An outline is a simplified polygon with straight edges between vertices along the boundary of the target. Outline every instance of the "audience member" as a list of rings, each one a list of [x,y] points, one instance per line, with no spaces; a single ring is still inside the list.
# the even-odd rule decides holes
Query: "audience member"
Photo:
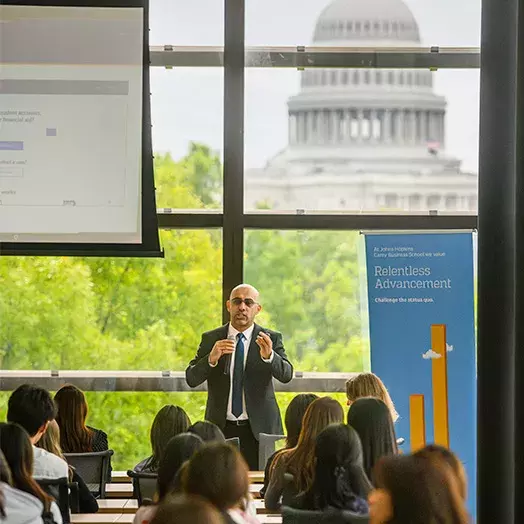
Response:
[[[316,462],[314,479],[311,487],[303,496],[299,497],[298,507],[310,510],[324,510],[330,508],[350,511],[357,514],[364,515],[368,513],[367,498],[372,487],[363,469],[363,455],[360,440],[355,430],[349,426],[344,424],[330,425],[318,435],[315,448],[315,456]]]
[[[205,442],[225,442],[225,437],[221,429],[215,424],[211,422],[207,421],[199,421],[191,425],[186,432],[194,434],[198,436]]]
[[[269,484],[270,473],[274,462],[276,458],[282,451],[294,448],[297,445],[300,432],[302,428],[302,421],[305,413],[310,404],[319,397],[314,394],[306,393],[308,394],[298,394],[292,399],[286,410],[285,417],[286,437],[285,446],[283,450],[277,450],[268,460],[265,467],[264,481],[264,485],[260,492],[261,497],[264,498]]]
[[[209,501],[226,516],[226,520],[231,523],[242,524],[257,523],[256,512],[249,500],[249,470],[238,449],[226,443],[213,443],[205,446],[196,453],[189,462],[184,475],[184,487],[187,494],[200,496]]]
[[[193,456],[195,452],[203,446],[203,440],[196,435],[188,433],[183,433],[171,438],[167,445],[159,465],[157,481],[157,496],[156,501],[158,504],[162,503],[168,494],[181,493],[182,489],[179,473],[183,464]],[[156,505],[141,506],[137,512],[134,519],[134,524],[147,524],[152,520],[156,513],[157,509]]]
[[[184,495],[178,495],[171,497],[159,506],[155,516],[150,524],[225,524],[225,520],[216,508],[208,502],[200,497]]]
[[[394,404],[385,385],[379,377],[373,373],[369,372],[364,372],[356,375],[346,381],[346,387],[347,403],[350,407],[358,398],[371,397],[378,398],[384,402],[390,411],[393,422],[396,422],[399,416],[395,409]]]
[[[40,514],[42,519],[47,522],[51,519],[58,524],[62,524],[62,517],[59,508],[52,498],[43,491],[33,477],[33,448],[28,433],[20,425],[11,423],[0,423],[0,448],[5,458],[11,474],[12,486],[17,489],[35,497],[40,501],[43,506]],[[32,501],[28,507],[32,511],[35,505]]]
[[[27,432],[33,445],[34,466],[33,470],[35,478],[46,479],[51,479],[68,477],[69,472],[67,463],[59,457],[35,446],[45,432],[49,422],[55,419],[56,407],[49,393],[45,389],[29,385],[20,385],[11,395],[8,402],[7,421],[21,425]]]
[[[99,452],[108,450],[108,443],[107,434],[104,432],[86,425],[86,420],[88,413],[88,405],[84,393],[74,385],[66,384],[57,391],[54,398],[58,410],[57,417],[57,422],[60,429],[60,447],[64,453],[76,453]]]
[[[467,497],[467,478],[464,466],[455,454],[449,449],[439,445],[434,444],[430,444],[414,453],[415,457],[444,462],[450,467],[457,480],[458,484],[459,492],[463,500],[465,501]]]
[[[353,403],[349,410],[347,421],[349,425],[355,429],[359,436],[362,446],[364,457],[364,468],[371,481],[373,481],[372,475],[373,469],[378,460],[383,456],[398,453],[394,424],[392,420],[390,411],[384,402],[377,398],[360,398]]]
[[[150,437],[152,451],[152,455],[142,461],[133,468],[138,472],[157,472],[162,455],[164,450],[171,438],[181,433],[187,432],[191,422],[185,411],[180,407],[172,405],[167,405],[162,407],[155,417],[151,428]]]
[[[312,486],[315,463],[315,441],[320,432],[331,424],[343,422],[344,414],[342,407],[339,402],[329,397],[323,397],[315,400],[310,404],[305,413],[302,426],[297,445],[289,450],[285,450],[277,456],[270,474],[269,484],[265,496],[265,507],[271,510],[279,509],[284,487],[284,476],[286,472],[293,475],[297,494],[307,490]]]
[[[79,513],[97,513],[99,508],[97,501],[82,478],[73,467],[69,466],[69,478],[70,482],[78,483],[78,491]],[[37,444],[37,446],[65,460],[60,447],[60,429],[55,419],[49,423],[46,431]]]
[[[384,457],[380,460],[375,469],[375,483],[376,489],[370,493],[369,499],[370,515],[370,524],[469,524],[469,518],[459,491],[458,484],[449,466],[443,463],[439,464],[434,461],[421,459],[411,455],[405,456],[400,455]]]

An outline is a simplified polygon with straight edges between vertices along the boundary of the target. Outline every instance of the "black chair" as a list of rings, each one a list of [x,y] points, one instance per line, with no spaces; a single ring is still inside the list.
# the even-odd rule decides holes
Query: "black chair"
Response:
[[[80,453],[64,453],[64,456],[67,461],[78,473],[87,485],[90,491],[93,495],[102,499],[106,498],[106,485],[110,476],[110,463],[111,457],[114,453],[112,449],[100,452]]]
[[[139,506],[143,505],[149,501],[152,501],[155,495],[157,486],[157,474],[149,472],[139,472],[132,470],[128,470],[127,475],[132,479],[133,485],[133,495],[138,501]]]
[[[259,454],[258,463],[260,471],[264,471],[268,460],[276,451],[276,442],[277,442],[286,438],[286,435],[281,435],[261,433],[259,435]]]
[[[49,495],[54,498],[60,510],[64,524],[70,524],[70,513],[79,513],[78,488],[78,483],[69,483],[69,479],[64,477],[65,478],[49,479],[35,479],[41,488]]]
[[[226,439],[226,442],[234,446],[238,449],[240,450],[240,441],[239,437],[234,437]]]
[[[360,515],[347,511],[340,511],[331,509],[326,511],[311,511],[295,509],[287,506],[282,506],[282,524],[289,524],[368,524],[370,518],[366,515]]]

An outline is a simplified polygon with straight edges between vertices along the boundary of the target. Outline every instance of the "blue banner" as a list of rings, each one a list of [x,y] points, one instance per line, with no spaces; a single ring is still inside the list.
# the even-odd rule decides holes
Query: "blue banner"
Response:
[[[473,243],[471,233],[427,233],[423,234],[366,234],[367,283],[372,371],[381,377],[389,390],[400,417],[396,424],[397,436],[405,438],[404,450],[408,452],[419,445],[424,435],[427,443],[436,442],[450,447],[465,464],[469,482],[469,508],[473,515],[475,504],[476,452],[476,375],[475,352]]]

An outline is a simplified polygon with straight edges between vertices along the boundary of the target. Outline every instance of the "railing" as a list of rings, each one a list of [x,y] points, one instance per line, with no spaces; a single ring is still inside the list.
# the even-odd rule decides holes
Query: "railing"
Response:
[[[187,385],[184,371],[102,371],[68,370],[53,371],[45,370],[38,371],[28,370],[1,370],[0,375],[0,391],[12,391],[22,383],[30,383],[54,391],[67,383],[73,384],[85,391],[158,392],[176,392],[207,391],[206,383],[196,388],[191,388]],[[355,373],[326,373],[304,372],[296,371],[293,379],[287,385],[274,380],[275,390],[279,392],[345,392],[345,381]]]

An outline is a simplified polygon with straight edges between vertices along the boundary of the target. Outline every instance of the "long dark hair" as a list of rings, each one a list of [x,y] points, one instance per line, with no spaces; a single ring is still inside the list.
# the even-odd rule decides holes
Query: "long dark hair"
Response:
[[[161,458],[166,447],[171,438],[181,433],[185,433],[191,424],[189,417],[182,407],[171,405],[165,405],[159,411],[155,417],[151,429],[150,435],[152,450],[152,456],[147,468],[153,470],[157,470],[159,466]]]
[[[286,448],[292,448],[297,445],[302,426],[302,422],[306,411],[310,404],[315,400],[319,398],[317,395],[308,393],[296,395],[291,401],[286,410],[285,417],[285,424],[287,436],[286,439]]]
[[[388,492],[391,498],[393,515],[387,524],[469,524],[469,518],[459,491],[457,480],[451,472],[450,467],[443,463],[439,464],[434,461],[426,460],[410,455],[385,456],[378,462],[375,471],[375,483],[377,489],[382,489]]]
[[[32,495],[39,499],[43,503],[45,511],[49,511],[53,499],[44,492],[33,478],[33,450],[29,435],[22,427],[16,424],[8,423],[0,423],[0,448],[3,453],[11,472],[12,483],[13,487]]]
[[[11,475],[7,462],[1,450],[0,451],[0,482],[7,483],[5,484],[11,485],[12,482]],[[6,517],[4,503],[4,498],[3,493],[0,488],[0,517],[4,518]]]
[[[355,401],[350,407],[347,420],[348,424],[356,430],[360,438],[362,446],[364,458],[364,469],[370,480],[373,480],[372,475],[373,469],[378,460],[383,456],[398,453],[394,426],[390,410],[385,403],[376,398],[362,398]]]
[[[359,437],[355,430],[346,424],[336,424],[328,427],[321,432],[317,438],[315,448],[316,467],[313,484],[306,494],[305,501],[308,509],[323,510],[329,507],[350,510],[359,513],[367,513],[367,497],[372,487],[363,469],[363,455]]]
[[[64,453],[79,453],[92,451],[93,432],[85,425],[88,412],[88,405],[84,393],[74,385],[70,384],[66,384],[56,392],[54,399],[58,409],[58,413],[56,419],[60,429],[60,444],[61,448]]]
[[[158,502],[161,502],[175,487],[175,480],[180,469],[184,463],[192,457],[197,450],[201,448],[204,444],[203,440],[198,436],[190,433],[182,433],[170,439],[165,449],[158,469],[157,488]]]

